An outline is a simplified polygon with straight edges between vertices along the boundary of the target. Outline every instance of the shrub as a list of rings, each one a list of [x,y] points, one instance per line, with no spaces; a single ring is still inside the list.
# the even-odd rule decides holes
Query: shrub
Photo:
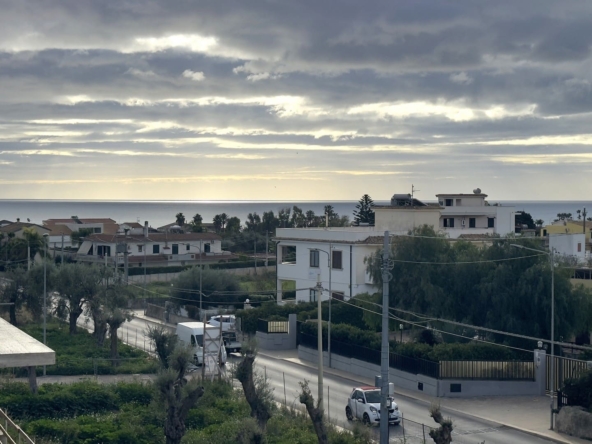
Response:
[[[578,378],[570,379],[566,380],[563,390],[568,399],[569,405],[580,406],[588,410],[592,410],[592,370],[587,370]]]

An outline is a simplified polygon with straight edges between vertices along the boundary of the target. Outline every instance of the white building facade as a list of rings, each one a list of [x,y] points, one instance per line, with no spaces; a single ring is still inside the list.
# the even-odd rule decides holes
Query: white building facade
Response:
[[[177,266],[196,265],[201,262],[215,262],[232,257],[231,253],[222,250],[221,237],[214,233],[146,233],[141,235],[127,235],[122,234],[110,235],[94,234],[84,239],[79,249],[76,257],[77,261],[120,265],[124,264],[124,252],[127,251],[129,267]]]
[[[447,233],[450,238],[457,238],[465,234],[494,235],[504,236],[514,233],[515,227],[515,206],[488,205],[485,199],[488,195],[482,194],[478,188],[474,194],[437,194],[438,202],[442,209],[438,229]]]
[[[570,234],[550,234],[548,238],[549,242],[549,249],[554,251],[557,254],[576,259],[579,262],[584,262],[586,258],[586,251],[585,247],[586,235],[582,233],[577,234],[574,233]]]
[[[323,289],[322,300],[329,300],[329,287],[334,299],[347,300],[361,293],[374,293],[376,289],[366,272],[365,258],[373,253],[383,244],[373,227],[350,227],[346,228],[334,228],[276,229],[277,255],[277,279],[278,303],[282,302],[283,295],[295,294],[296,302],[315,302],[319,294],[314,290],[319,276]]]

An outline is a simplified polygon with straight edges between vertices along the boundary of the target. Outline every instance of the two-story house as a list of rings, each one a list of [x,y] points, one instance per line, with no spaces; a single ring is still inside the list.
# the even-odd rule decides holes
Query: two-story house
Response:
[[[515,224],[515,206],[489,205],[486,200],[487,195],[482,193],[480,189],[476,189],[472,194],[437,194],[438,202],[442,209],[438,228],[447,233],[450,238],[457,238],[468,234],[505,236],[514,232]]]
[[[222,250],[221,237],[213,233],[159,233],[151,232],[146,224],[139,234],[137,228],[132,228],[125,233],[119,232],[114,235],[100,234],[93,234],[85,238],[79,248],[76,259],[83,262],[88,262],[123,265],[126,251],[127,253],[129,267],[180,266],[202,263],[214,262],[231,257],[231,253]]]

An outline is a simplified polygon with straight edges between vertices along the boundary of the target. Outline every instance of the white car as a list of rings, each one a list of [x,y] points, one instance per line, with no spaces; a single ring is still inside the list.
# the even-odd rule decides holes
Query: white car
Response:
[[[372,425],[380,422],[380,408],[381,392],[380,388],[367,386],[354,388],[348,399],[347,405],[345,409],[347,420],[351,421],[357,418],[367,425]],[[398,406],[393,399],[389,397],[389,424],[399,425],[401,421],[401,415]]]

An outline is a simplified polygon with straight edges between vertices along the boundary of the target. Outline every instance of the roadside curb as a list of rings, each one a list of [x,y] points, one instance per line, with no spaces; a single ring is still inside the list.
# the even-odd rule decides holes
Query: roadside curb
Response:
[[[568,439],[564,439],[559,437],[553,437],[539,432],[513,425],[507,424],[485,417],[454,408],[444,406],[443,408],[452,412],[471,416],[478,419],[500,425],[501,426],[516,430],[538,438],[545,439],[560,444],[572,444],[575,442]],[[353,382],[361,382],[359,378],[368,380],[368,378],[359,377],[355,375],[345,376],[335,372],[330,369],[324,368],[324,373],[344,379],[349,379]],[[265,353],[260,350],[260,354],[269,358],[279,359],[304,367],[316,369],[316,367],[300,362],[296,362],[288,358],[280,357]],[[400,393],[395,387],[395,393],[404,398],[412,399],[430,405],[432,402],[422,398],[417,398],[405,393]]]

